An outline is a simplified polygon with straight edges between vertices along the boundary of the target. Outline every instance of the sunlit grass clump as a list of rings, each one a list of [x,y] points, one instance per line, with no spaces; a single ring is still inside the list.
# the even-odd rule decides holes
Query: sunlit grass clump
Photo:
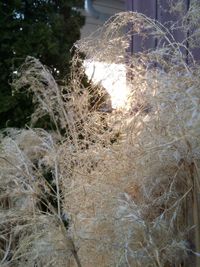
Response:
[[[1,220],[0,224],[1,234],[1,254],[3,266],[80,266],[91,267],[121,266],[146,267],[199,266],[200,240],[199,196],[200,186],[199,170],[200,166],[200,114],[199,109],[200,67],[194,60],[184,43],[178,44],[166,28],[141,14],[129,12],[116,15],[100,29],[98,33],[76,44],[76,51],[72,63],[72,71],[67,88],[61,88],[55,82],[50,72],[37,60],[29,57],[21,69],[20,76],[13,84],[16,90],[28,89],[33,93],[37,109],[32,118],[33,126],[39,117],[49,114],[55,127],[54,134],[37,129],[19,131],[15,130],[8,130],[2,135],[1,152]],[[127,80],[124,85],[129,93],[123,106],[111,108],[111,100],[100,78],[100,82],[86,81],[84,59],[105,64],[121,64],[126,67]],[[128,50],[131,37],[140,33],[144,38],[159,38],[157,49],[129,55]],[[186,56],[191,64],[186,64]],[[183,19],[183,27],[187,20]]]

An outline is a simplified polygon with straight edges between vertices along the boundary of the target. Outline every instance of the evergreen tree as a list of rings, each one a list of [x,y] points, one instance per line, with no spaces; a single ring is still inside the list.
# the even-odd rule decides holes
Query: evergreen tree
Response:
[[[51,68],[54,76],[58,81],[62,79],[69,73],[69,62],[71,58],[70,49],[75,41],[80,38],[80,28],[84,23],[84,19],[76,9],[83,7],[83,0],[1,0],[0,3],[0,88],[0,128],[7,126],[15,126],[20,127],[27,123],[33,110],[33,106],[31,102],[31,98],[23,94],[12,95],[12,90],[10,84],[13,74],[23,62],[27,55],[39,58],[41,62]]]

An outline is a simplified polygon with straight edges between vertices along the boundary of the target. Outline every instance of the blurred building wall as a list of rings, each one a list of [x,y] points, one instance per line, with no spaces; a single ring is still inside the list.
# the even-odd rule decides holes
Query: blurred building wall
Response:
[[[170,22],[169,21],[173,22],[180,19],[169,12],[169,0],[90,0],[92,6],[97,13],[101,14],[101,18],[97,18],[85,9],[82,14],[86,16],[86,22],[84,26],[81,31],[81,39],[88,36],[102,26],[105,21],[110,17],[115,14],[119,12],[126,11],[134,11],[142,13],[154,19],[159,21],[167,27],[169,27]],[[155,48],[157,45],[157,41],[153,38],[147,38],[146,40],[142,40],[140,36],[136,36],[132,38],[130,46],[129,52],[133,53]],[[179,30],[174,30],[172,33],[174,37],[177,42],[181,42],[187,37]],[[200,61],[200,47],[192,50],[193,55],[196,60]],[[183,0],[185,3],[185,12],[189,9],[191,0]],[[187,62],[187,51],[183,49],[181,50],[185,56]],[[171,1],[177,1],[173,0]]]
[[[90,14],[85,10],[82,14],[86,16],[86,22],[84,26],[81,31],[81,38],[87,37],[89,35],[103,25],[103,24],[106,20],[107,19],[113,15],[119,12],[125,11],[126,10],[125,5],[125,0],[93,0],[92,2],[94,9],[102,14],[102,15],[101,19],[97,19]]]
[[[172,23],[179,20],[181,18],[176,16],[169,12],[169,0],[126,0],[125,4],[126,6],[126,10],[139,12],[144,14],[156,20],[157,20],[163,24],[167,27],[169,27],[171,22]],[[145,41],[141,39],[142,38],[138,36],[132,38],[132,41],[130,45],[130,49],[131,53],[143,51],[148,49],[152,49],[156,47],[157,46],[157,42],[155,39],[151,38],[147,38]],[[174,30],[172,33],[174,37],[177,42],[181,42],[191,34],[189,31],[186,35],[180,30]],[[200,48],[196,48],[191,50],[195,60],[200,61]],[[185,11],[186,13],[189,8],[191,3],[191,0],[183,0],[185,4]],[[186,61],[190,61],[188,59],[187,51],[183,49],[182,50],[183,54],[185,54],[186,60]],[[188,44],[186,44],[187,48],[191,49],[190,48]],[[171,0],[176,2],[178,0]]]

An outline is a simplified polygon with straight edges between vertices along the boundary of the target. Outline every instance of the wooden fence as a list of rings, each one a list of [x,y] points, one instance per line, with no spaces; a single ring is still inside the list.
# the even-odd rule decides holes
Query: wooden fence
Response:
[[[179,18],[169,12],[169,1],[167,0],[126,0],[126,10],[132,11],[136,11],[144,14],[153,19],[154,19],[167,26],[170,26],[170,22],[171,23],[178,21]],[[130,49],[132,53],[135,52],[139,52],[148,49],[156,48],[157,44],[156,39],[150,38],[143,40],[138,36],[132,38]],[[189,31],[186,35],[184,33],[179,30],[174,30],[172,33],[176,41],[181,42],[190,35]],[[196,61],[200,61],[200,47],[195,49],[191,51]],[[185,3],[185,13],[190,7],[190,1],[192,0],[183,0]],[[187,52],[186,50],[182,52],[185,53],[186,59],[187,61]],[[191,49],[190,48],[188,44],[186,44],[187,48]]]

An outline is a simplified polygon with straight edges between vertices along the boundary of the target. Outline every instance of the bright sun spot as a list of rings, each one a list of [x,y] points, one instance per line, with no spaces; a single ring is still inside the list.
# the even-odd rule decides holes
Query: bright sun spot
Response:
[[[122,64],[113,64],[115,63],[109,64],[107,63],[88,60],[84,61],[85,72],[89,79],[93,81],[94,84],[101,84],[107,91],[111,97],[112,105],[113,109],[122,109],[120,108],[126,109],[127,102],[129,91],[127,86],[126,77],[126,66]]]

